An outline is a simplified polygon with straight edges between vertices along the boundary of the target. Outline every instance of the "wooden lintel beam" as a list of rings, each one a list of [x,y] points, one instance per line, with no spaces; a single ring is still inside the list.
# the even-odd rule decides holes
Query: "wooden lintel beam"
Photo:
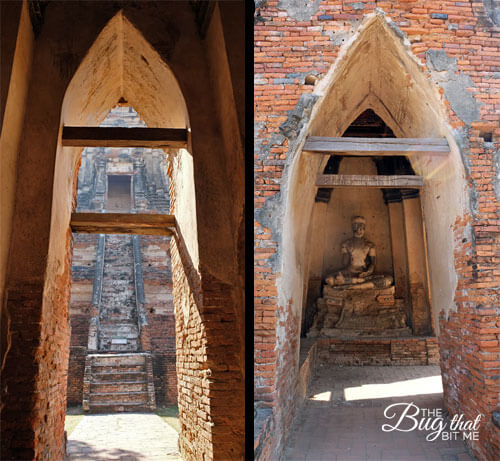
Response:
[[[406,175],[392,175],[388,176],[382,175],[342,175],[326,174],[317,176],[316,186],[323,188],[356,187],[381,188],[422,188],[424,184],[422,176]]]
[[[422,154],[431,154],[435,156],[446,156],[450,151],[446,138],[366,138],[348,137],[336,138],[309,136],[306,140],[303,150],[313,153],[319,153],[325,155],[331,155],[372,156],[392,156]]]
[[[133,128],[111,127],[96,127],[64,126],[62,136],[62,145],[73,147],[111,147],[134,148],[138,147],[151,148],[161,148],[165,147],[182,148],[187,147],[187,130],[174,128]]]
[[[110,234],[128,234],[151,235],[159,235],[168,236],[173,235],[173,231],[175,227],[175,217],[172,215],[150,214],[107,213],[72,213],[70,226],[72,231],[77,233]]]

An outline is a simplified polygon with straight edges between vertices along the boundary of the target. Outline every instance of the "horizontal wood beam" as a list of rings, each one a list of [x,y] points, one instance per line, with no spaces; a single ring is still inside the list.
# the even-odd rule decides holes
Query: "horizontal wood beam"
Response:
[[[329,174],[325,175],[320,175],[317,177],[316,186],[323,188],[356,187],[383,188],[423,188],[423,179],[421,176],[407,175],[392,175],[388,176],[380,175],[338,175]]]
[[[77,233],[108,234],[127,234],[150,235],[159,235],[168,236],[173,235],[173,231],[175,227],[175,217],[172,215],[150,214],[107,213],[72,213],[70,226],[72,231]]]
[[[339,154],[357,156],[391,156],[421,154],[428,154],[444,156],[450,152],[449,146],[445,138],[366,138],[348,137],[336,138],[309,136],[306,140],[303,150],[313,153],[319,153],[325,155]]]
[[[96,127],[64,126],[62,136],[62,145],[73,147],[112,147],[133,148],[137,147],[152,148],[161,148],[165,147],[182,148],[187,146],[187,129],[165,128],[133,128],[111,127]]]

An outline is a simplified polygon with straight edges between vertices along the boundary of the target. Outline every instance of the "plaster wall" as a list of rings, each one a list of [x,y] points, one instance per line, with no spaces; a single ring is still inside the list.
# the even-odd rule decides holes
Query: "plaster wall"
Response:
[[[341,248],[342,242],[352,237],[352,229],[351,220],[353,216],[363,215],[366,220],[366,229],[365,238],[375,244],[376,250],[376,268],[375,273],[392,274],[393,270],[388,211],[383,199],[382,191],[378,189],[356,188],[339,188],[333,190],[328,207],[325,228],[316,230],[317,234],[309,236],[312,239],[323,238],[323,267],[322,274],[325,276],[342,267]],[[377,171],[374,163],[371,159],[361,158],[344,158],[339,167],[339,174],[357,174],[376,175]]]
[[[195,185],[191,178],[193,177],[193,159],[190,153],[185,149],[180,149],[174,154],[170,154],[170,160],[172,167],[172,172],[171,183],[176,199],[175,215],[178,228],[180,235],[183,240],[194,268],[199,269],[199,257],[197,235],[197,226],[196,209],[193,205],[195,202]]]
[[[243,51],[245,47],[245,34],[240,33],[245,29],[244,15],[238,14],[239,8],[238,2],[221,2],[215,9],[211,22],[207,31],[208,66],[211,83],[217,102],[215,106],[220,123],[221,139],[224,144],[224,151],[234,155],[226,155],[223,162],[226,176],[228,180],[223,189],[237,192],[233,197],[241,213],[222,219],[229,219],[230,225],[226,227],[243,236],[244,222],[243,191],[244,185],[239,174],[243,152],[244,134],[244,111],[245,99],[242,87],[233,85],[233,81],[244,80],[245,58]],[[234,250],[237,257],[235,279],[239,286],[233,291],[233,296],[239,297],[238,303],[244,307],[244,300],[242,296],[244,292],[245,251],[243,239],[241,237],[235,244]],[[243,312],[237,313],[239,330],[242,338],[245,334]],[[217,276],[226,281],[225,274],[218,271]],[[241,343],[241,354],[244,355],[244,344]],[[240,371],[244,374],[244,365],[242,361]],[[220,195],[225,195],[223,190]]]
[[[23,123],[25,114],[25,107],[31,73],[31,65],[33,54],[34,38],[26,2],[18,2],[16,10],[12,11],[2,9],[1,13],[2,29],[2,72],[1,76],[2,84],[2,123],[0,141],[1,160],[0,175],[0,220],[2,224],[2,230],[0,234],[0,300],[3,297],[14,207],[17,169],[17,159],[21,140]]]

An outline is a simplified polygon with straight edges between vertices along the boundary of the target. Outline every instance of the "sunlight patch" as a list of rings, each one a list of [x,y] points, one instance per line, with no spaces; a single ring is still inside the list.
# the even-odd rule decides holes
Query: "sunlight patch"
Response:
[[[310,400],[319,401],[330,401],[331,399],[331,391],[327,391],[325,392],[324,392],[316,394],[310,398]]]
[[[344,397],[346,401],[394,397],[418,395],[443,393],[441,375],[433,376],[390,383],[376,384],[368,384],[356,387],[344,388]]]

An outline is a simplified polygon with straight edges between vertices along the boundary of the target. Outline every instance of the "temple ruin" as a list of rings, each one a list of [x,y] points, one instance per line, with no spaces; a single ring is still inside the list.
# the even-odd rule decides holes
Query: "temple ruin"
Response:
[[[498,107],[498,58],[500,33],[497,2],[456,3],[430,2],[347,2],[331,1],[299,2],[282,0],[256,2],[255,17],[255,328],[255,457],[259,460],[328,458],[328,446],[336,459],[365,459],[368,443],[354,453],[344,438],[342,448],[331,429],[346,423],[347,411],[361,427],[362,404],[332,402],[337,392],[334,370],[362,377],[378,366],[440,366],[444,406],[451,416],[460,415],[467,419],[482,418],[476,439],[464,439],[469,451],[479,459],[494,460],[500,455],[498,359],[499,355],[498,186],[499,118]],[[371,456],[397,460],[397,454],[385,455],[373,442]],[[351,439],[364,439],[364,430],[350,433]],[[306,456],[307,447],[294,454],[294,449],[309,444],[312,458]],[[336,413],[342,423],[334,424]]]

